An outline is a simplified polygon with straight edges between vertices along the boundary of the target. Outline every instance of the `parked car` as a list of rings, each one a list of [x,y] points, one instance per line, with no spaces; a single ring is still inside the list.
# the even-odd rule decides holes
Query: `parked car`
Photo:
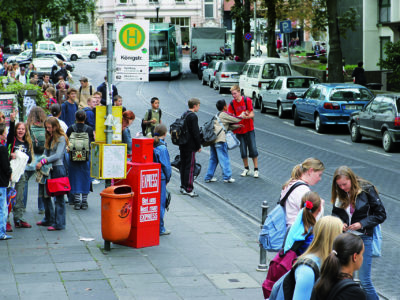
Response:
[[[360,142],[363,136],[372,138],[382,140],[383,149],[387,152],[391,152],[400,140],[400,94],[390,94],[388,95],[379,95],[366,105],[361,111],[353,112],[350,117],[348,124],[351,135],[351,140],[354,142]]]
[[[68,71],[73,72],[74,68],[74,64],[68,61],[68,58],[58,52],[48,51],[36,51],[36,58],[50,57],[55,59],[64,61],[65,64]],[[32,61],[32,50],[26,50],[21,53],[17,56],[11,56],[7,59],[7,63],[12,63],[17,62],[20,66],[27,67]]]
[[[57,44],[53,41],[38,41],[37,45],[37,49],[41,51],[46,51],[59,52],[70,60],[75,61],[82,56],[78,51],[71,48],[72,47],[67,48],[61,45],[62,44]]]
[[[218,90],[221,95],[222,89],[229,88],[239,83],[239,78],[245,64],[244,62],[237,62],[229,60],[226,61],[222,61],[217,67],[215,75],[214,85],[214,89]]]
[[[220,60],[214,60],[210,62],[207,68],[203,70],[202,83],[203,85],[207,85],[211,87],[213,87],[213,84],[215,77],[216,66],[221,62],[223,62]]]
[[[39,78],[43,78],[44,74],[51,74],[52,67],[57,63],[57,60],[51,57],[43,57],[39,58],[34,58],[32,61],[36,68],[36,73],[38,74]]]
[[[273,80],[278,76],[292,76],[291,68],[285,60],[277,58],[263,57],[257,57],[249,60],[244,67],[241,76],[240,74],[239,84],[241,91],[242,95],[252,98],[253,102],[254,103],[258,102],[260,95],[261,90],[265,90],[269,83]]]
[[[266,112],[267,109],[273,110],[278,112],[279,118],[283,118],[286,112],[292,111],[293,101],[304,94],[310,86],[320,83],[319,79],[314,77],[302,76],[279,76],[273,80],[265,90],[261,90],[260,95],[257,102],[252,104],[257,108],[261,108],[262,113]]]
[[[11,45],[6,46],[4,50],[5,53],[17,54],[21,53],[22,50],[20,45],[18,44],[9,44]]]
[[[351,113],[355,111],[360,110],[374,97],[370,90],[360,85],[337,83],[331,83],[329,84],[318,84],[309,88],[304,95],[295,100],[292,107],[294,122],[294,126],[299,126],[302,120],[309,121],[315,123],[315,130],[319,133],[323,132],[326,125],[347,125]]]
[[[198,76],[199,80],[201,80],[203,75],[203,71],[208,68],[209,64],[214,60],[225,60],[226,58],[224,54],[218,53],[206,53],[201,56],[198,67]]]

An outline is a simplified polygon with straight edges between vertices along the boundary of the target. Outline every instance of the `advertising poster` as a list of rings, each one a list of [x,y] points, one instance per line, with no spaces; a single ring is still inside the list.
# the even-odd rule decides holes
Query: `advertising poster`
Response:
[[[0,111],[4,113],[6,118],[6,125],[9,126],[10,118],[10,114],[12,113],[14,106],[14,101],[16,101],[16,95],[13,93],[0,93]]]

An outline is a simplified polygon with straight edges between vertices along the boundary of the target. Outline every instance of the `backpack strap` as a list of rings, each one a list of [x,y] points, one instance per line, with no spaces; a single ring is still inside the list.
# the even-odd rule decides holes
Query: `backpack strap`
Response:
[[[152,109],[149,109],[148,112],[148,116],[147,121],[151,120],[152,116]]]
[[[336,299],[337,295],[344,290],[349,287],[354,286],[358,286],[359,288],[359,284],[351,279],[342,279],[344,280],[340,280],[332,289],[329,295],[327,300],[332,300]]]
[[[281,204],[279,205],[284,206],[286,201],[295,188],[297,188],[299,186],[304,185],[308,186],[308,184],[299,181],[292,185],[288,192],[285,195],[279,202],[278,200],[278,204]]]
[[[161,122],[162,113],[161,109],[159,109],[159,118]]]
[[[233,111],[236,117],[236,111],[233,104],[233,99],[230,103],[230,107],[231,106]]]
[[[72,129],[75,131],[73,132],[77,132],[78,129],[75,122],[72,126]]]
[[[94,94],[93,93],[93,88],[91,84],[90,86],[90,95]]]

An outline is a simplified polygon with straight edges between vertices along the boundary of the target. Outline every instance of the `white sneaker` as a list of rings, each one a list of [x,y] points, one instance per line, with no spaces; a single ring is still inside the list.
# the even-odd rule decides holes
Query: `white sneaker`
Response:
[[[184,188],[180,188],[180,193],[185,194],[185,192]]]
[[[259,178],[259,172],[260,171],[256,170],[255,169],[253,177],[255,178]]]
[[[186,192],[185,190],[184,195],[187,195],[193,198],[194,197],[198,197],[199,195],[195,192],[194,191],[188,192]]]
[[[249,175],[250,171],[249,169],[244,169],[242,173],[241,174],[242,177],[244,177],[248,175]]]
[[[92,184],[96,184],[94,185],[100,184],[100,181],[96,179],[95,178],[92,182]]]
[[[217,178],[215,177],[213,177],[210,179],[205,180],[206,183],[215,182],[217,181]]]
[[[235,181],[235,179],[231,178],[227,180],[224,180],[224,183],[234,183]]]

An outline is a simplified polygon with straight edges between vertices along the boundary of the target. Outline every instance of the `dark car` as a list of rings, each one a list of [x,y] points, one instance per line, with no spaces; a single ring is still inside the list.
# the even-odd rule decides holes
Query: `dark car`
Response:
[[[58,52],[48,51],[36,51],[36,57],[39,58],[48,58],[46,57],[55,58],[64,61],[65,64],[68,71],[73,72],[74,68],[74,64],[68,61],[68,58],[66,57],[62,54]],[[32,61],[32,50],[27,50],[17,55],[19,56],[12,56],[7,59],[7,63],[12,63],[17,62],[20,66],[27,67]]]
[[[351,114],[348,124],[351,135],[352,142],[360,142],[363,136],[382,140],[382,144],[385,151],[388,152],[392,151],[397,143],[400,142],[400,94],[389,94],[387,95],[380,95],[376,97],[370,102],[360,111],[355,112]]]
[[[323,132],[325,127],[328,125],[347,125],[351,113],[355,111],[360,110],[374,97],[370,90],[360,85],[341,83],[330,83],[328,84],[316,84],[309,88],[302,96],[297,98],[293,103],[292,109],[295,126],[299,126],[303,120],[315,123],[315,130],[319,133]]]
[[[208,68],[208,66],[211,62],[213,60],[225,60],[226,58],[224,54],[218,53],[204,53],[200,59],[198,66],[198,77],[200,81],[202,79],[203,71],[204,69]]]

